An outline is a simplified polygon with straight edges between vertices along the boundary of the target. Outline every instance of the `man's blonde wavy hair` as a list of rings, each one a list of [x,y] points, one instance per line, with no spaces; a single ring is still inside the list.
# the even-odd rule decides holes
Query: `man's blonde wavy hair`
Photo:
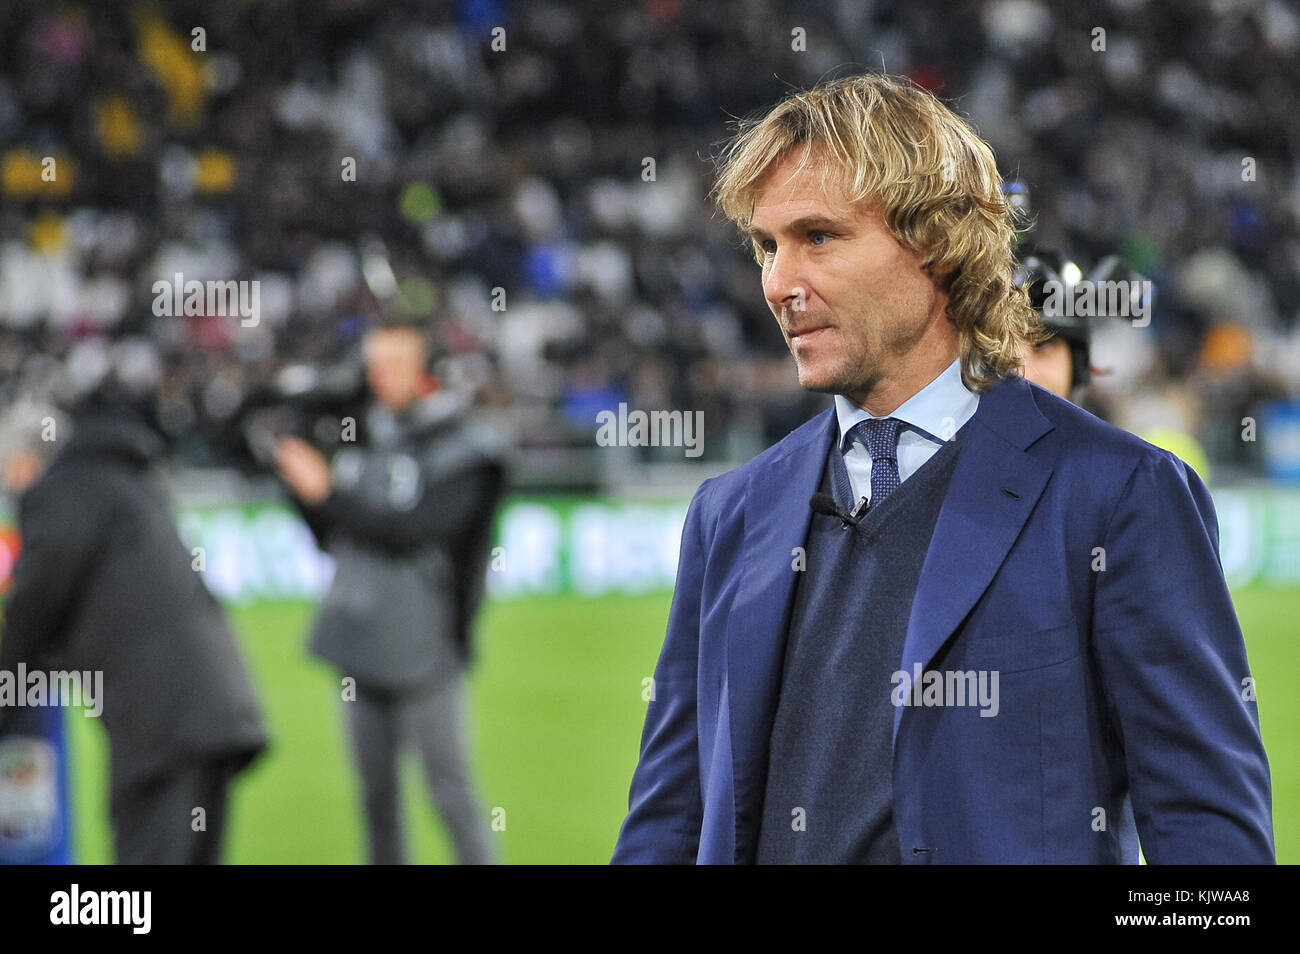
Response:
[[[801,146],[826,196],[842,192],[852,202],[873,201],[898,244],[921,255],[923,265],[949,297],[947,312],[960,337],[962,380],[970,390],[981,392],[1021,365],[1021,343],[1037,343],[1045,332],[1024,288],[1013,287],[1015,229],[992,151],[967,123],[929,93],[907,81],[870,73],[832,81],[810,90],[792,94],[763,115],[743,120],[719,157],[719,172],[712,194],[724,214],[744,231],[749,227],[759,187],[767,173]]]

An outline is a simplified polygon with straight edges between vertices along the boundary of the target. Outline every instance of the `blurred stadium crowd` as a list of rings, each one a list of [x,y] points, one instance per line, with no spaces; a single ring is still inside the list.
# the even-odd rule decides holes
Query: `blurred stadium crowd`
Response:
[[[723,3],[465,0],[286,0],[262,3],[8,2],[0,16],[0,403],[35,397],[66,403],[110,373],[147,391],[177,460],[196,465],[247,463],[237,419],[289,366],[355,366],[361,329],[385,311],[437,321],[443,379],[468,391],[525,449],[592,446],[598,410],[619,406],[703,410],[706,461],[741,460],[787,432],[826,400],[800,391],[784,343],[762,301],[756,265],[729,225],[707,205],[712,150],[729,134],[729,121],[838,71],[887,68],[953,100],[995,148],[1004,174],[1030,184],[1038,217],[1034,241],[1089,263],[1118,252],[1158,287],[1152,326],[1099,328],[1092,363],[1112,372],[1096,379],[1086,405],[1124,427],[1171,426],[1197,436],[1215,463],[1249,474],[1257,465],[1238,425],[1263,399],[1300,392],[1300,16],[1283,0],[1114,0],[1085,7],[1028,0],[947,3],[941,13],[911,2],[738,0]],[[260,319],[155,316],[153,283],[174,277],[260,281]],[[646,455],[681,460],[681,449],[645,448]]]

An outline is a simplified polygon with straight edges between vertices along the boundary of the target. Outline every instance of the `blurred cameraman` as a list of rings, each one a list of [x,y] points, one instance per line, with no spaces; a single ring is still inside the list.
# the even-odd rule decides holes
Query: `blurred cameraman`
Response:
[[[311,636],[311,652],[340,668],[344,710],[362,786],[371,863],[403,863],[405,856],[400,819],[399,752],[408,740],[419,749],[433,798],[448,828],[460,863],[491,863],[494,859],[487,820],[473,787],[467,757],[464,675],[471,656],[471,621],[482,595],[492,522],[503,488],[503,466],[495,443],[468,422],[463,398],[446,390],[429,370],[430,346],[421,327],[387,323],[367,332],[363,342],[367,380],[375,401],[353,446],[344,425],[344,445],[330,466],[316,449],[297,437],[281,437],[275,444],[274,463],[320,544],[335,559],[335,572]]]
[[[1104,409],[1085,399],[1092,396],[1087,389],[1094,376],[1106,372],[1091,365],[1092,345],[1090,321],[1099,320],[1121,320],[1138,306],[1150,308],[1150,300],[1141,301],[1145,279],[1116,256],[1108,256],[1097,264],[1085,280],[1080,266],[1055,252],[1031,249],[1025,255],[1015,277],[1017,284],[1027,284],[1031,302],[1039,314],[1043,336],[1036,342],[1021,345],[1025,378],[1100,417],[1106,417]],[[1129,298],[1129,307],[1114,315],[1102,310],[1094,317],[1066,313],[1059,306],[1061,300],[1073,295],[1075,286],[1081,281],[1092,283],[1095,288],[1107,283],[1119,283]],[[1210,480],[1210,464],[1204,449],[1193,433],[1170,426],[1134,430],[1140,437],[1154,445],[1169,450],[1194,469],[1205,482]],[[1049,288],[1057,289],[1058,297],[1054,304]]]
[[[1021,283],[1030,282],[1029,290],[1031,302],[1039,314],[1045,336],[1036,342],[1026,342],[1022,349],[1025,378],[1067,400],[1074,400],[1075,393],[1090,384],[1092,371],[1090,360],[1090,331],[1087,318],[1067,316],[1044,306],[1044,286],[1047,281],[1063,282],[1062,274],[1069,274],[1068,269],[1078,270],[1076,266],[1050,253],[1029,253],[1017,277]]]

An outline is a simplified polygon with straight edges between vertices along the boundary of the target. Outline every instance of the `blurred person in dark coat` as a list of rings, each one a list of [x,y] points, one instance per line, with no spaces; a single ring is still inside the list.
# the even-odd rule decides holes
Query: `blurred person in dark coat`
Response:
[[[364,342],[368,384],[377,402],[367,416],[358,443],[339,450],[331,467],[314,447],[295,437],[280,437],[275,450],[276,465],[321,545],[335,559],[335,572],[311,636],[311,651],[340,668],[344,710],[361,779],[371,863],[402,863],[405,859],[400,817],[398,754],[408,740],[418,746],[432,794],[453,841],[460,863],[490,863],[494,858],[487,817],[478,802],[468,765],[463,680],[471,654],[471,622],[482,595],[493,519],[503,486],[503,469],[497,444],[467,420],[463,398],[446,390],[428,370],[430,348],[420,328],[395,323],[370,330]]]
[[[74,415],[69,434],[55,428],[53,441],[38,439],[42,418],[30,419],[27,439],[11,443],[3,468],[7,486],[18,497],[21,548],[0,634],[0,670],[63,668],[102,672],[102,719],[110,745],[110,812],[118,863],[219,863],[231,781],[266,747],[267,738],[250,678],[224,614],[193,566],[193,556],[178,537],[167,497],[152,468],[165,447],[162,438],[129,404],[100,396],[90,400]],[[7,712],[0,706],[0,731]]]

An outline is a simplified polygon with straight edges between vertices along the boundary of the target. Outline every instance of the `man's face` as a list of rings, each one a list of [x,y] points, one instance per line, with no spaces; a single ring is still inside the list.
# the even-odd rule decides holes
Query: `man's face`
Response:
[[[795,359],[800,385],[814,391],[844,394],[873,413],[889,413],[948,366],[958,353],[956,330],[945,315],[947,297],[921,267],[921,256],[902,247],[892,236],[878,213],[867,204],[850,205],[842,196],[822,194],[812,174],[814,158],[800,171],[800,150],[776,165],[760,183],[749,231],[762,253],[763,292]]]
[[[1068,343],[1058,335],[1035,347],[1027,344],[1022,345],[1022,355],[1025,367],[1024,378],[1068,400],[1072,389],[1073,367],[1071,352]]]
[[[363,343],[369,388],[379,402],[390,410],[400,411],[421,395],[421,390],[425,377],[425,353],[420,333],[411,329],[383,329],[370,332]]]

